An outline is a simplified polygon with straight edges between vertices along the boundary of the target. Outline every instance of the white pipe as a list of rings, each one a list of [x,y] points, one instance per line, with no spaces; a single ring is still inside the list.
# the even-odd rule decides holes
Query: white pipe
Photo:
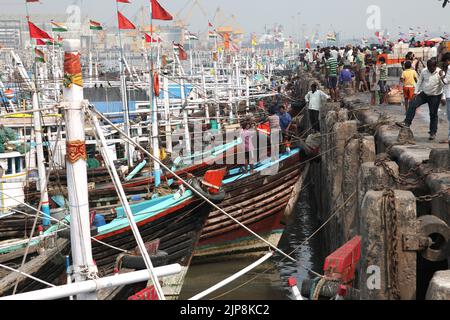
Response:
[[[60,299],[69,296],[92,292],[102,289],[114,287],[141,282],[149,280],[149,274],[147,270],[142,270],[138,271],[105,277],[93,280],[89,280],[81,282],[77,282],[60,286],[33,291],[25,293],[1,297],[0,300],[47,300]],[[155,273],[157,277],[164,277],[174,275],[181,272],[181,265],[176,264],[169,265],[155,268]]]
[[[189,299],[187,300],[198,300],[221,288],[226,285],[235,280],[256,267],[260,265],[273,256],[273,252],[270,252],[255,262],[240,271],[225,279],[208,289],[200,293]]]

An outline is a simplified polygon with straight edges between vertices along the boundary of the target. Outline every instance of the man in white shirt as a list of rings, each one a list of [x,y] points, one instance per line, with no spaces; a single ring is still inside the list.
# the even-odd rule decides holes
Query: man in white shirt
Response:
[[[438,126],[438,115],[439,103],[445,104],[445,97],[443,94],[444,84],[441,78],[441,69],[437,67],[437,58],[431,58],[427,63],[427,68],[423,70],[416,85],[414,98],[411,102],[406,114],[405,122],[396,122],[397,125],[404,128],[409,128],[415,116],[416,109],[425,104],[428,103],[430,115],[430,129],[429,133],[430,135],[429,140],[435,140]]]
[[[338,56],[339,54],[337,50],[336,51],[336,47],[332,47],[332,49],[330,51],[331,56],[337,60],[338,60]]]
[[[308,111],[312,128],[320,133],[320,112],[322,108],[322,103],[331,98],[322,91],[317,89],[317,83],[313,83],[311,86],[311,89],[305,97],[305,99],[308,104]]]
[[[430,47],[430,58],[437,58],[438,52],[437,47],[433,44],[431,44]]]

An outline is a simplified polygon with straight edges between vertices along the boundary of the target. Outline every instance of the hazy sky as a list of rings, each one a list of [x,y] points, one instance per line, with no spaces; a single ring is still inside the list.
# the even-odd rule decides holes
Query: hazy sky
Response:
[[[285,34],[299,36],[303,25],[305,25],[305,35],[311,36],[317,28],[322,34],[332,30],[339,32],[345,37],[372,36],[375,31],[368,29],[366,22],[369,16],[366,11],[371,4],[380,7],[381,28],[390,28],[391,34],[397,34],[401,25],[403,32],[407,32],[409,27],[420,27],[422,31],[450,32],[447,28],[450,24],[450,7],[443,9],[440,2],[436,0],[324,0],[317,1],[288,0],[197,0],[202,6],[206,12],[206,17],[196,5],[189,20],[190,25],[189,29],[193,32],[203,31],[207,30],[207,20],[213,20],[217,7],[221,7],[222,15],[215,21],[228,19],[227,25],[232,24],[231,16],[235,15],[238,26],[246,32],[263,33],[265,25],[272,26],[276,23],[281,24],[285,27]],[[110,24],[116,23],[115,8],[115,0],[41,0],[42,4],[30,4],[30,16],[34,13],[55,13],[64,14],[68,6],[72,4],[80,5],[83,15],[98,21]],[[160,0],[161,4],[174,15],[181,9],[185,7],[181,17],[185,18],[188,14],[190,3],[194,0]],[[119,4],[124,14],[131,19],[135,19],[141,6],[149,7],[149,0],[130,0],[132,4]],[[24,5],[25,0],[0,0],[0,7],[1,13],[10,13],[25,12]]]

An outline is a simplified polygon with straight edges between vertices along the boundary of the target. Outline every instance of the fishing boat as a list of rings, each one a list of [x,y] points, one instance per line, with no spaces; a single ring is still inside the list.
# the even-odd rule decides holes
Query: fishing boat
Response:
[[[192,191],[181,188],[174,193],[130,206],[136,223],[143,240],[146,244],[156,240],[159,244],[158,249],[167,254],[167,264],[178,263],[182,266],[182,272],[172,277],[163,278],[163,288],[166,298],[176,299],[181,290],[183,281],[192,258],[194,247],[200,236],[204,224],[209,213],[208,204],[202,199],[196,197]],[[123,207],[115,208],[116,218],[107,224],[99,223],[95,229],[92,244],[93,257],[100,274],[109,275],[120,271],[120,264],[118,260],[120,253],[132,251],[137,246]],[[64,271],[65,267],[63,255],[67,253],[67,240],[59,238],[52,241],[57,241],[57,245],[39,255],[39,248],[44,245],[42,239],[54,237],[60,229],[70,225],[70,216],[66,216],[61,222],[52,226],[39,237],[31,241],[31,258],[36,257],[36,262],[32,258],[22,269],[43,280],[55,284],[63,284],[66,279]],[[11,274],[0,282],[0,295],[11,294],[15,280],[19,277],[21,281],[16,292],[36,290],[46,286],[41,283],[37,283],[30,279],[16,274]],[[25,242],[7,244],[0,245],[0,261],[14,263],[23,254]],[[214,171],[222,178],[225,174],[225,169]],[[213,183],[221,183],[217,179]],[[52,269],[53,273],[45,272]],[[60,253],[58,258],[55,253]],[[93,221],[97,220],[93,217]],[[59,248],[58,252],[55,248]]]
[[[243,224],[276,246],[279,241],[284,230],[282,220],[290,198],[295,197],[294,188],[302,172],[302,168],[300,160],[300,149],[296,148],[287,153],[281,154],[278,160],[267,159],[254,165],[254,173],[240,173],[240,168],[235,168],[230,171],[223,181],[223,187],[226,195],[223,201],[217,205]],[[267,249],[267,245],[252,235],[218,210],[212,209],[209,215],[198,244],[195,250],[194,254],[198,261],[227,259],[233,256],[245,255]]]

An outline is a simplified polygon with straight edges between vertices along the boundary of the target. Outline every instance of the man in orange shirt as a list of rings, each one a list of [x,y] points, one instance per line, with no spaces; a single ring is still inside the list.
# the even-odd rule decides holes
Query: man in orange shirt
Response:
[[[416,82],[418,77],[416,72],[412,67],[412,62],[408,60],[407,60],[404,65],[405,69],[402,74],[401,79],[403,83],[403,88],[405,103],[405,111],[407,111],[409,106],[410,101],[414,98],[414,94]]]

